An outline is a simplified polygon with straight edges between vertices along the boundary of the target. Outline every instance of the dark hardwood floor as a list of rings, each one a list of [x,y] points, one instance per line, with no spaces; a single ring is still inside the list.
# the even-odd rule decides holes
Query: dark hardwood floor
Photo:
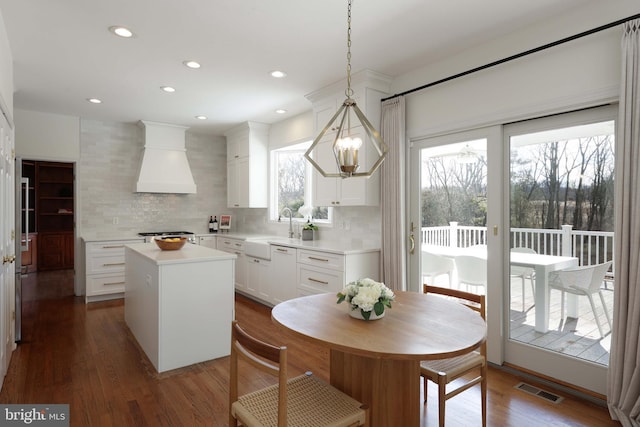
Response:
[[[1,403],[66,403],[70,405],[71,426],[227,426],[228,357],[183,368],[158,375],[125,325],[123,300],[85,305],[83,298],[73,296],[72,274],[63,271],[31,274],[24,279],[23,341],[13,355],[0,397]],[[590,402],[560,393],[565,399],[557,405],[513,388],[523,379],[491,367],[489,371],[488,426],[617,426],[621,424],[610,420],[607,410]],[[262,336],[265,340],[288,345],[291,376],[312,369],[320,378],[328,379],[328,352],[322,348],[295,341],[278,330],[270,319],[270,309],[238,295],[236,302],[236,317],[249,333]],[[474,389],[447,401],[447,426],[480,426],[479,391]],[[429,402],[422,414],[421,426],[437,426],[437,389],[429,385]],[[242,388],[261,387],[271,380],[257,373],[242,379]]]

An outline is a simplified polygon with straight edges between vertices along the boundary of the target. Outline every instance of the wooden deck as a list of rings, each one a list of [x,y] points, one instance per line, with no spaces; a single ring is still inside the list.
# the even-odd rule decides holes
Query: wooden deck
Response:
[[[550,298],[549,329],[547,333],[542,333],[534,331],[535,315],[535,305],[530,283],[526,280],[525,285],[524,311],[523,307],[522,286],[520,279],[515,278],[511,280],[510,328],[510,337],[514,340],[608,366],[611,335],[609,326],[598,296],[594,296],[597,313],[605,335],[601,338],[587,297],[579,297],[579,318],[568,318],[563,322],[561,318],[561,293],[552,289]],[[610,284],[606,289],[603,283],[603,292],[609,315],[613,314],[613,289]],[[437,286],[449,287],[447,276],[440,276],[433,282]]]
[[[522,287],[519,278],[511,281],[510,337],[514,340],[576,357],[582,359],[608,366],[611,334],[609,325],[598,296],[594,296],[597,314],[605,336],[601,338],[595,319],[587,297],[579,297],[579,309],[577,318],[569,317],[563,321],[561,317],[561,295],[559,291],[552,290],[550,295],[549,330],[546,334],[534,331],[535,311],[535,306],[530,284],[526,281],[524,304],[524,312],[522,301]],[[608,312],[612,316],[613,308],[613,289],[610,284],[606,289],[603,283],[603,293]]]

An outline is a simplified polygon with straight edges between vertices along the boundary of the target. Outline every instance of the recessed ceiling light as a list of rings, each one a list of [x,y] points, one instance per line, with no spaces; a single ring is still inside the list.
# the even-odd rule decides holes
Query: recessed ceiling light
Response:
[[[284,72],[279,70],[275,70],[271,72],[270,75],[275,78],[282,78],[286,77],[287,74]]]
[[[187,67],[193,69],[197,69],[201,67],[201,64],[195,61],[191,60],[186,60],[182,62]]]
[[[168,86],[161,86],[161,89],[166,92],[171,93],[175,92],[175,88]]]
[[[288,111],[284,109],[278,109],[274,111],[278,114],[284,114]]]
[[[199,115],[194,117],[197,119],[202,120],[206,120],[207,118],[207,117],[203,115]]]
[[[119,26],[113,26],[109,27],[109,31],[110,31],[118,36],[125,38],[129,38],[133,36],[133,35],[132,31],[125,27]]]
[[[94,104],[99,104],[103,102],[100,99],[96,98],[87,98],[87,101]]]

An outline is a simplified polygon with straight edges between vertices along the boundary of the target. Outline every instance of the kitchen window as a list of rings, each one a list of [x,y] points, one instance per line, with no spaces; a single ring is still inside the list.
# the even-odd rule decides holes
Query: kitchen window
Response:
[[[304,154],[313,141],[307,141],[271,151],[271,189],[270,218],[277,221],[285,208],[291,209],[294,219],[304,222],[311,217],[314,223],[331,223],[331,208],[325,207],[312,207],[312,181],[313,177],[312,166],[305,160]]]

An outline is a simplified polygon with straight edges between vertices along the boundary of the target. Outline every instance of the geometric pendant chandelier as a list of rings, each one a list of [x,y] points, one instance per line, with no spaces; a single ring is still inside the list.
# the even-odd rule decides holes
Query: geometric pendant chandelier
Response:
[[[382,139],[379,133],[361,111],[352,97],[354,93],[351,87],[351,8],[352,0],[348,0],[347,61],[347,87],[345,91],[346,98],[340,107],[315,139],[304,156],[324,177],[369,177],[376,171],[386,156],[388,147]],[[322,149],[321,143],[330,137],[332,138],[331,149],[337,168],[337,172],[326,171],[314,159],[312,154],[316,148]],[[376,156],[374,161],[365,162],[372,165],[365,170],[361,170],[362,149],[366,150],[366,156]]]

